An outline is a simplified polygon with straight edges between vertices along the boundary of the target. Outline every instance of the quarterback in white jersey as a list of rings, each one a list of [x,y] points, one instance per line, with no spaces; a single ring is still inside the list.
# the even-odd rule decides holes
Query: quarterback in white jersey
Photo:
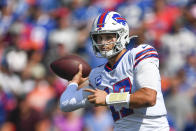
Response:
[[[61,96],[60,103],[61,110],[66,111],[72,111],[79,108],[92,105],[101,106],[108,106],[111,111],[114,121],[114,130],[119,131],[150,131],[154,130],[165,131],[169,131],[169,125],[166,116],[167,112],[165,106],[161,90],[161,80],[159,72],[159,60],[157,51],[151,46],[146,44],[142,44],[135,48],[128,50],[126,48],[126,44],[129,43],[129,29],[126,20],[119,13],[111,11],[112,12],[105,12],[96,18],[93,25],[91,33],[93,44],[93,48],[96,55],[104,57],[108,59],[108,63],[105,64],[93,69],[89,76],[89,87],[77,89],[80,84],[87,79],[81,77],[82,69],[80,65],[79,72],[75,76]]]

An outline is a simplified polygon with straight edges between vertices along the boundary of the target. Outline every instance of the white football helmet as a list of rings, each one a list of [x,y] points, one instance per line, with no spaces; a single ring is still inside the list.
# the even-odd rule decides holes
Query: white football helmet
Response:
[[[112,11],[107,11],[109,12],[105,12],[98,16],[95,20],[92,27],[91,33],[90,33],[93,45],[93,49],[97,57],[101,57],[110,58],[114,56],[124,49],[125,47],[126,49],[126,44],[128,44],[130,40],[129,35],[129,28],[126,19],[122,17],[119,13]],[[106,34],[108,33],[115,33],[117,38],[117,40],[115,43],[111,43],[109,44],[114,44],[114,46],[112,50],[108,51],[100,51],[98,47],[100,44],[97,43],[96,39],[98,34]]]

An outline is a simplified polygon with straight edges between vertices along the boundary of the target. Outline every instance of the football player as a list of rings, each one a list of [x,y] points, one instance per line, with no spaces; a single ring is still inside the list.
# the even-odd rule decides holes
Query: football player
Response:
[[[161,90],[161,80],[159,72],[159,61],[158,54],[155,48],[147,44],[141,44],[138,46],[131,49],[126,49],[126,44],[128,44],[130,40],[129,33],[129,28],[126,19],[122,17],[119,13],[112,11],[108,11],[98,16],[93,23],[91,34],[93,49],[97,57],[104,57],[108,59],[108,63],[97,67],[92,70],[89,76],[89,86],[84,88],[79,86],[88,78],[82,78],[82,68],[80,64],[79,71],[70,82],[67,88],[61,96],[60,101],[60,109],[65,112],[92,105],[99,106],[108,106],[111,111],[114,121],[114,131],[145,131],[150,130],[169,131],[169,125],[166,116],[167,112],[165,106]]]

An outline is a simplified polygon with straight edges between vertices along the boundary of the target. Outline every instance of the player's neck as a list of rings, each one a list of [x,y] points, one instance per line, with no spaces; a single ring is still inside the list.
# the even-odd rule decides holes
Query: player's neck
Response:
[[[121,57],[126,51],[126,49],[123,49],[119,54],[109,59],[109,66],[112,68],[114,65]]]

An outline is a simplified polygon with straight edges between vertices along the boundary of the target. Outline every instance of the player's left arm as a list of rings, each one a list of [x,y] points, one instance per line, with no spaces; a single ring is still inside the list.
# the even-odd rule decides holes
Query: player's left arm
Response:
[[[159,89],[161,85],[160,84],[160,78],[159,69],[158,67],[159,63],[158,54],[154,48],[148,45],[144,45],[143,47],[138,50],[135,58],[134,71],[134,80],[136,85],[135,85],[138,89],[137,91],[131,94],[128,93],[130,92],[118,93],[113,93],[105,94],[104,91],[100,90],[95,90],[91,89],[86,91],[93,93],[92,95],[88,96],[88,100],[93,103],[97,105],[106,105],[127,104],[132,108],[148,107],[156,105],[157,91],[161,89]],[[98,94],[103,94],[101,95]]]
[[[97,106],[106,106],[107,105],[106,100],[106,98],[108,94],[106,93],[107,92],[99,89],[94,89],[86,88],[88,89],[84,89],[84,91],[92,93],[90,96],[89,94],[87,98],[89,102],[95,104]]]
[[[130,104],[129,104],[131,108],[136,108],[147,107],[154,106],[156,103],[156,98],[157,92],[155,90],[148,88],[144,87],[140,89],[134,93],[130,95]]]
[[[100,104],[101,106],[108,105],[116,105],[120,104],[121,105],[123,104],[128,105],[132,108],[137,108],[154,106],[156,103],[157,90],[156,89],[157,85],[159,82],[159,71],[157,67],[152,63],[148,63],[143,66],[136,68],[139,70],[136,74],[136,82],[141,88],[134,93],[133,94],[129,94],[129,92],[119,93],[111,93],[107,94],[105,91],[97,89],[86,89],[84,90],[92,93],[92,94],[88,96],[88,101],[94,104],[99,106]]]
[[[157,66],[157,65],[152,62],[147,62],[140,65],[138,65],[137,70],[135,73],[135,82],[137,87],[139,87],[139,90],[138,90],[134,93],[130,95],[130,107],[133,108],[148,107],[153,106],[156,104],[157,92],[160,85],[160,79],[159,70]]]
[[[157,52],[156,49],[149,45],[145,44],[138,46],[135,57],[134,58],[134,77],[135,85],[138,90],[134,93],[130,95],[130,107],[132,108],[136,108],[154,106],[156,103],[157,95],[157,91],[160,91],[161,85],[161,80],[159,72],[159,57]]]

